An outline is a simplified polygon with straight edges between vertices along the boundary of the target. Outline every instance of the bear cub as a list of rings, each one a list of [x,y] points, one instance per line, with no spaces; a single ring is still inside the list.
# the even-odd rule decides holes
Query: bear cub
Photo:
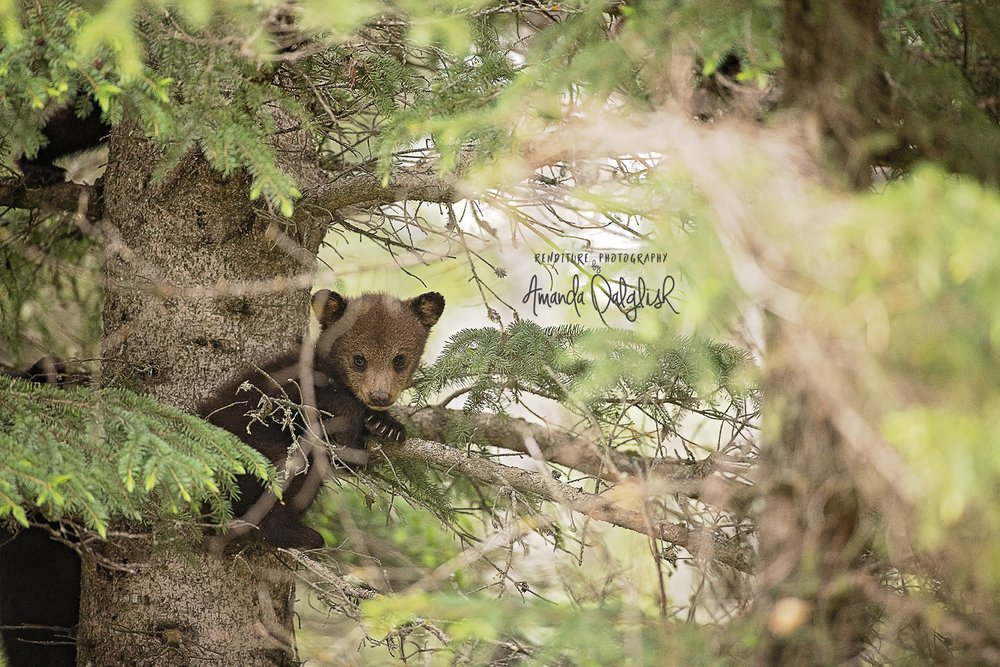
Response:
[[[334,444],[340,465],[351,469],[366,465],[365,434],[401,441],[405,438],[405,429],[385,411],[411,381],[431,329],[443,312],[445,300],[433,291],[405,301],[383,294],[368,294],[350,299],[324,289],[313,296],[313,308],[321,327],[312,355],[311,379],[300,365],[300,350],[293,350],[241,376],[199,407],[199,414],[256,448],[280,468],[294,443],[294,437],[305,433],[308,426],[299,411],[289,425],[260,417],[259,403],[264,396],[303,404],[301,388],[308,383],[314,388],[316,417],[324,441]],[[72,667],[77,662],[74,629],[78,621],[80,562],[75,550],[52,539],[45,526],[11,530],[0,523],[0,635],[10,667]],[[314,548],[322,546],[322,537],[300,521],[316,491],[303,489],[306,475],[298,475],[284,492],[285,504],[276,504],[260,522],[251,537],[278,547]],[[61,360],[46,357],[18,376],[37,383],[65,384],[72,380]],[[241,496],[233,505],[235,517],[243,515],[264,492],[263,486],[247,474],[238,480]]]
[[[444,311],[445,299],[434,291],[404,301],[386,294],[367,294],[350,299],[329,290],[320,290],[313,296],[312,307],[321,327],[312,352],[312,369],[300,362],[301,350],[293,350],[236,379],[199,407],[198,413],[212,424],[224,428],[261,452],[280,469],[296,439],[309,431],[304,409],[315,408],[312,425],[319,428],[318,437],[335,446],[337,466],[349,468],[365,467],[369,459],[364,447],[366,433],[399,442],[405,439],[405,428],[386,411],[409,384],[423,352],[429,332]],[[317,489],[306,487],[306,475],[299,474],[286,488],[282,498],[257,524],[256,538],[277,547],[317,548],[323,545],[321,536],[300,521]],[[234,516],[243,516],[265,492],[263,486],[249,475],[239,479],[240,496],[233,506]],[[269,404],[304,406],[303,387],[313,388],[315,404],[295,411],[291,420],[283,409],[261,418]]]

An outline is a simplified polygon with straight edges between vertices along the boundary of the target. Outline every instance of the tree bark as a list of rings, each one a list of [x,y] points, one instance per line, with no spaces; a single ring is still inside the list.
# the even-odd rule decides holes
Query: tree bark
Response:
[[[112,136],[111,156],[105,179],[105,298],[102,355],[104,384],[131,384],[162,401],[190,411],[215,389],[251,365],[293,348],[301,342],[308,318],[309,284],[323,229],[305,224],[285,228],[275,215],[249,200],[249,178],[241,173],[226,180],[213,171],[201,155],[194,151],[160,182],[152,183],[152,171],[161,156],[140,133],[126,126]]]
[[[877,0],[785,0],[783,32],[784,86],[784,104],[812,114],[818,120],[822,133],[831,140],[831,157],[857,187],[869,183],[873,156],[880,148],[871,141],[871,135],[878,129],[880,117],[885,107],[886,92],[880,72],[882,54],[879,24],[882,3]]]
[[[227,179],[212,170],[201,155],[193,151],[159,183],[151,175],[160,158],[157,150],[136,129],[120,125],[113,134],[105,182],[105,222],[99,223],[106,251],[102,383],[126,385],[190,412],[211,392],[251,365],[299,344],[307,322],[310,278],[323,229],[306,225],[283,228],[263,205],[250,202],[248,177],[240,173]],[[212,557],[195,544],[187,554],[172,545],[165,549],[147,539],[111,538],[104,556],[128,569],[110,570],[91,557],[84,564],[78,664],[111,665],[285,665],[295,661],[290,609],[295,591],[292,576],[272,552],[252,548],[236,556]]]
[[[765,428],[757,483],[765,499],[758,518],[757,613],[767,632],[755,651],[755,665],[844,664],[859,657],[874,621],[875,609],[866,593],[868,561],[875,527],[865,510],[857,457],[836,425],[836,411],[844,408],[826,399],[810,369],[822,360],[803,352],[798,342],[811,336],[810,326],[775,316],[770,320],[765,361]],[[830,153],[855,187],[869,182],[874,149],[869,138],[877,126],[882,100],[879,72],[881,3],[864,0],[785,0],[783,56],[786,64],[785,103],[817,118],[824,135],[833,141]],[[851,358],[830,339],[822,349],[833,358]]]
[[[177,549],[157,549],[147,540],[112,539],[100,556],[128,568],[128,571],[111,569],[93,557],[85,557],[82,570],[81,619],[78,629],[78,664],[156,667],[171,665],[246,665],[266,667],[296,665],[292,605],[295,589],[291,567],[270,551],[251,551],[235,556],[218,557],[198,552],[184,553],[184,544]]]
[[[866,594],[867,573],[866,552],[870,549],[873,527],[863,511],[857,470],[861,467],[835,424],[833,410],[842,409],[817,392],[811,375],[802,368],[811,360],[796,352],[796,338],[809,334],[793,324],[777,320],[772,323],[765,389],[768,404],[758,479],[765,501],[758,519],[757,609],[769,631],[758,646],[756,665],[843,664],[860,654],[874,622],[874,611]]]

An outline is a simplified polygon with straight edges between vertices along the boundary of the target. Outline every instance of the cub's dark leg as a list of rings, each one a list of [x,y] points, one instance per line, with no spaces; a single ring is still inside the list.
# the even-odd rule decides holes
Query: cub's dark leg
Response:
[[[9,667],[35,667],[39,666],[74,667],[76,660],[76,648],[73,633],[78,620],[80,588],[80,563],[78,554],[71,548],[51,538],[49,531],[42,527],[18,528],[14,531],[0,525],[0,632]],[[65,362],[55,357],[43,357],[27,370],[14,376],[42,384],[64,385],[68,377]]]
[[[302,512],[294,510],[287,505],[277,505],[261,522],[258,533],[258,538],[275,548],[319,549],[325,545],[322,535],[302,522]]]
[[[259,372],[254,371],[232,383],[200,407],[199,411],[209,422],[230,432],[261,453],[281,470],[293,439],[283,422],[268,417],[260,421],[252,416],[260,394],[276,397],[288,397],[294,404],[301,401],[296,382],[286,380],[276,387],[274,379],[283,375],[297,364],[298,352],[275,360]],[[266,515],[256,521],[257,529],[250,532],[248,536],[275,547],[313,549],[323,546],[322,536],[302,522],[303,516],[319,489],[320,481],[304,473],[295,476],[283,494],[283,501],[275,501]],[[361,410],[351,408],[356,399],[338,392],[337,387],[324,384],[316,389],[321,414],[324,409],[336,409],[340,417],[323,419],[313,436],[322,440],[330,438],[353,448],[345,453],[350,463],[364,465],[366,459],[362,437]],[[251,510],[265,491],[265,487],[251,475],[241,475],[236,479],[241,493],[232,508],[234,517],[239,518]],[[305,435],[307,427],[299,413],[294,420],[293,426],[296,437]],[[250,393],[238,391],[246,381],[258,388]],[[326,457],[326,447],[321,445],[310,456],[320,453]],[[318,465],[314,459],[310,465]]]
[[[250,531],[249,536],[277,548],[315,549],[324,546],[323,538],[318,532],[302,523],[304,509],[298,509],[292,506],[302,487],[305,475],[298,475],[283,493],[284,503],[273,499],[273,505],[266,515],[256,521],[256,529]],[[242,475],[236,479],[241,494],[233,503],[233,516],[238,519],[242,517],[259,501],[266,488],[255,478],[250,475]]]
[[[377,437],[384,438],[396,442],[403,442],[406,438],[406,431],[404,426],[394,418],[386,411],[379,411],[367,409],[364,418],[365,428],[367,432]]]
[[[0,631],[9,667],[74,667],[76,663],[75,627],[78,621],[80,588],[80,561],[75,551],[53,540],[44,528],[34,527],[13,532],[0,528]]]

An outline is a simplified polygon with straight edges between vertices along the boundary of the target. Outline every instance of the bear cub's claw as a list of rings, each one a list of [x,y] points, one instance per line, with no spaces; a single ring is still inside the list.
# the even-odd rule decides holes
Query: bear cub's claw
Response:
[[[399,443],[406,439],[406,432],[405,427],[385,411],[380,411],[368,410],[364,418],[366,430],[372,435]]]

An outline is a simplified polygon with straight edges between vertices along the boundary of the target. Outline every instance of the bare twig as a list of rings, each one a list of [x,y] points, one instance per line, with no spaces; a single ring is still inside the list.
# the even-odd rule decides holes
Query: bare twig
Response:
[[[440,443],[412,438],[402,444],[396,445],[383,444],[382,450],[389,459],[406,460],[435,465],[482,482],[508,487],[552,501],[589,517],[681,546],[698,559],[714,560],[743,572],[749,572],[750,566],[742,549],[706,528],[694,528],[644,516],[642,513],[621,508],[600,495],[591,494],[538,473],[503,465],[483,458],[470,456]]]

